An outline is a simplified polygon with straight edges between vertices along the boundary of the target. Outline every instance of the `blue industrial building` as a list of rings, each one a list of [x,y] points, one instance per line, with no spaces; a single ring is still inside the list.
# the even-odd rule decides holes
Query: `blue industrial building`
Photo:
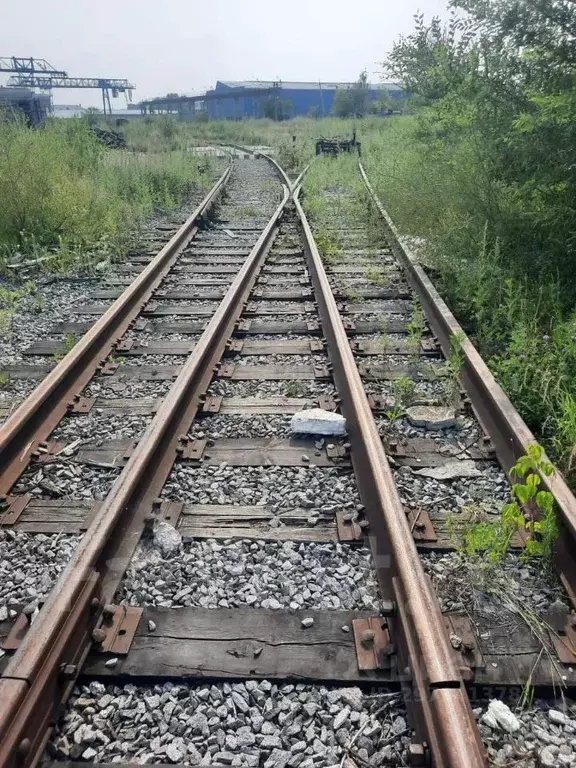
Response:
[[[341,89],[350,89],[355,87],[356,83],[314,82],[251,81],[217,81],[215,88],[207,92],[204,106],[211,119],[236,119],[265,116],[267,112],[273,111],[275,103],[280,104],[288,117],[313,115],[319,117],[331,115],[336,92]],[[368,84],[368,99],[376,102],[383,91],[387,91],[392,99],[399,100],[403,97],[403,89],[395,83]]]

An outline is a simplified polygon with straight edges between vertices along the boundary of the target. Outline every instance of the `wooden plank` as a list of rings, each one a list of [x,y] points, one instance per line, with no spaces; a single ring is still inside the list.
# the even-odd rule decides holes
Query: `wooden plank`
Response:
[[[275,611],[247,608],[221,609],[183,608],[176,611],[169,608],[145,608],[128,656],[120,659],[112,671],[105,666],[106,656],[89,655],[83,675],[122,676],[143,678],[158,677],[216,677],[222,679],[244,678],[327,681],[348,683],[371,679],[388,680],[389,672],[360,672],[357,667],[353,633],[342,631],[342,626],[351,626],[352,619],[370,615],[363,612],[335,611]],[[307,628],[302,626],[302,619],[314,617],[314,624]],[[147,629],[150,619],[157,626],[153,633]]]
[[[127,439],[116,440],[104,441],[97,443],[87,443],[80,447],[75,455],[76,461],[106,468],[115,468],[124,466],[136,441]]]
[[[55,364],[53,365],[35,365],[15,364],[13,365],[6,365],[1,370],[1,374],[10,380],[31,379],[42,379],[51,371]]]
[[[78,322],[62,321],[64,322],[59,322],[53,325],[48,332],[50,334],[70,334],[79,337],[88,331],[96,321],[92,322]]]
[[[104,376],[99,380],[107,384],[113,382],[115,383],[133,379],[150,380],[167,380],[176,378],[181,370],[182,366],[170,365],[135,365],[131,366],[125,365],[120,365],[115,373]]]
[[[250,325],[248,331],[243,328],[239,329],[237,333],[242,335],[271,334],[308,334],[321,335],[321,330],[320,324],[316,323],[316,330],[310,330],[309,321],[297,321],[288,319],[280,321],[272,320],[264,320],[254,317],[250,319]]]
[[[213,241],[209,242],[200,240],[193,243],[191,247],[184,252],[184,258],[191,260],[198,255],[208,255],[221,258],[232,258],[240,256],[247,256],[251,251],[251,243],[241,242],[227,238],[223,238],[219,241]]]
[[[192,289],[186,290],[181,290],[169,289],[158,291],[154,294],[155,298],[159,297],[163,300],[185,301],[204,300],[209,300],[220,301],[226,294],[228,286],[220,288],[216,288],[208,290],[196,290]]]
[[[309,301],[303,300],[300,302],[288,303],[284,303],[280,306],[263,301],[251,301],[247,306],[244,313],[245,316],[256,315],[283,315],[312,313],[316,314],[316,309]]]
[[[164,300],[173,300],[192,301],[200,299],[213,300],[218,300],[224,297],[226,291],[223,289],[218,290],[198,291],[191,290],[187,291],[176,291],[178,290],[169,291],[159,290],[154,293],[153,300],[157,300],[161,298]],[[115,299],[122,295],[124,289],[120,288],[103,288],[91,293],[91,298],[96,299]]]
[[[224,539],[247,538],[275,541],[338,541],[333,514],[320,514],[315,525],[307,524],[311,511],[302,509],[283,510],[280,517],[281,525],[269,524],[279,517],[266,507],[255,506],[212,505],[184,505],[179,518],[178,528],[185,540],[212,538]],[[32,533],[80,533],[85,529],[96,501],[82,499],[56,500],[32,500],[12,527],[17,530]]]
[[[445,365],[419,362],[417,363],[400,365],[370,364],[362,364],[358,366],[362,378],[368,380],[392,380],[407,377],[416,381],[435,381],[450,376],[449,371]]]
[[[180,285],[211,286],[229,286],[232,281],[232,276],[222,277],[200,277],[194,273],[194,269],[182,270],[178,275],[174,277],[173,281]],[[120,277],[111,277],[106,279],[106,284],[111,285],[118,285],[126,287],[133,281],[134,277],[118,278]],[[173,272],[165,280],[172,280]]]
[[[32,345],[21,352],[25,356],[52,356],[56,354],[61,354],[65,352],[66,346],[63,340],[57,339],[41,339],[32,344]]]
[[[327,467],[334,466],[335,462],[340,466],[348,461],[344,459],[334,460],[328,457],[325,448],[316,450],[313,437],[303,437],[281,438],[226,438],[214,440],[210,446],[205,448],[200,462],[204,465],[217,466],[224,462],[230,466],[312,466]],[[105,467],[120,467],[125,464],[134,440],[111,440],[95,443],[89,442],[80,447],[76,454],[77,461]]]
[[[313,353],[310,340],[304,339],[285,339],[277,341],[273,340],[252,340],[248,339],[243,341],[241,355],[256,355],[279,354],[309,355]]]
[[[229,415],[244,415],[249,416],[253,414],[293,414],[305,409],[318,407],[318,400],[310,398],[292,398],[286,397],[254,398],[224,397],[220,407],[219,413]]]
[[[390,355],[394,354],[410,356],[441,356],[439,348],[433,349],[432,339],[429,339],[430,344],[430,348],[424,349],[422,342],[417,343],[417,347],[408,337],[393,337],[385,335],[378,339],[371,339],[352,342],[352,348],[355,354],[367,356],[378,355]]]
[[[230,378],[233,380],[298,380],[329,379],[330,375],[326,370],[326,375],[322,376],[317,375],[314,365],[311,364],[307,365],[290,366],[280,365],[236,365]]]
[[[354,302],[346,301],[343,306],[341,312],[351,314],[406,314],[411,312],[412,306],[412,302],[399,299],[397,300],[375,300],[371,302]]]
[[[18,406],[20,402],[13,401],[15,402],[4,402],[0,404],[0,418],[5,418],[11,414]]]
[[[117,352],[123,357],[129,356],[156,355],[189,355],[195,346],[195,342],[175,341],[152,341],[144,345],[136,345],[128,349]],[[24,355],[33,356],[50,356],[62,354],[66,352],[66,344],[61,340],[53,340],[49,339],[39,341],[35,343],[23,352]]]
[[[287,266],[268,266],[265,264],[262,271],[266,274],[303,274],[307,272],[307,271],[304,265]]]
[[[256,298],[259,300],[290,301],[297,300],[312,300],[312,290],[299,287],[292,289],[285,287],[281,290],[275,290],[270,288],[265,290],[254,290],[250,298]]]
[[[184,316],[212,316],[220,304],[216,302],[212,302],[205,304],[196,303],[191,302],[187,304],[166,304],[153,301],[149,306],[143,309],[142,315],[149,317],[152,316],[169,316],[173,315]]]
[[[90,500],[64,500],[56,499],[50,500],[32,499],[21,514],[14,528],[20,531],[28,533],[80,533],[83,529],[83,525],[92,508],[94,501]]]
[[[146,330],[153,331],[160,333],[197,334],[202,333],[208,323],[207,319],[194,322],[175,322],[171,323],[159,322],[150,322]]]
[[[176,341],[150,341],[143,345],[136,345],[124,351],[118,353],[124,356],[161,355],[175,355],[186,356],[190,354],[196,345],[196,342]]]
[[[193,251],[186,252],[186,255],[179,259],[178,264],[191,266],[201,263],[230,263],[240,265],[245,261],[250,252],[250,248],[244,247],[233,251],[219,247],[215,248],[211,248],[207,246],[203,246],[194,249]]]
[[[275,522],[272,526],[270,521],[277,521],[278,517],[265,507],[255,506],[212,505],[185,505],[180,516],[178,529],[184,539],[208,538],[227,539],[242,538],[284,541],[337,541],[338,537],[333,515],[321,514],[316,525],[308,525],[310,511],[301,509],[283,510],[280,519],[282,524],[278,526]]]
[[[143,415],[151,415],[155,413],[162,399],[152,398],[117,398],[119,399],[97,397],[93,408],[96,412],[105,415],[118,415],[127,414],[134,415],[138,414]]]
[[[106,303],[102,304],[87,304],[77,305],[69,309],[70,314],[74,315],[100,315],[104,313],[109,307],[111,303]]]
[[[193,266],[194,272],[200,274],[213,274],[217,275],[226,274],[236,274],[238,271],[238,266],[234,264],[197,264]],[[190,267],[186,268],[183,266],[181,267],[175,266],[170,274],[177,273],[184,271],[189,272],[191,271]]]
[[[365,265],[357,263],[343,263],[328,265],[326,271],[330,274],[360,274],[364,277],[367,270],[372,266],[379,269],[383,264],[394,265],[395,263],[391,258],[379,260],[372,265]]]
[[[364,299],[402,300],[409,299],[412,294],[407,284],[398,286],[382,287],[375,287],[362,284],[363,285],[354,284],[351,288]],[[347,301],[347,291],[340,287],[334,292],[339,300]]]
[[[197,519],[196,523],[188,522],[183,522],[179,528],[180,532],[185,539],[246,539],[272,541],[323,542],[338,541],[338,536],[332,526],[323,526],[319,524],[313,527],[304,525],[299,527],[289,526],[274,528],[265,523],[245,526],[234,526],[230,524],[220,527],[214,526],[213,521]]]
[[[224,462],[230,466],[314,466],[325,467],[334,466],[334,461],[328,457],[325,448],[316,449],[314,437],[302,437],[280,438],[276,437],[266,438],[257,437],[231,439],[225,438],[214,440],[212,445],[205,449],[202,459],[202,464],[218,466]],[[337,464],[342,465],[343,460],[339,460]]]

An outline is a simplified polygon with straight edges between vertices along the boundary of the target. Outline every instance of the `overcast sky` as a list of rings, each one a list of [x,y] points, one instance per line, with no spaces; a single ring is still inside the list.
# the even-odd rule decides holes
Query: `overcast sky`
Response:
[[[0,55],[31,56],[47,59],[52,65],[76,77],[108,77],[127,78],[137,86],[133,100],[174,92],[185,93],[198,92],[214,86],[216,80],[354,80],[364,67],[373,81],[379,79],[380,64],[396,37],[411,32],[413,14],[419,10],[430,16],[436,14],[445,15],[446,0],[289,0],[283,4],[257,0],[63,0],[2,0],[0,14]],[[54,90],[54,103],[101,105],[100,91],[84,90]],[[124,96],[114,101],[114,108],[124,107]]]

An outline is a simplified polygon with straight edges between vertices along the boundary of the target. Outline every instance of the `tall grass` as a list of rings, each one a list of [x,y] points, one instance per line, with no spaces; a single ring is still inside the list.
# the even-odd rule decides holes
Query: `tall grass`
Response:
[[[20,123],[0,121],[0,254],[4,261],[44,249],[58,248],[71,253],[83,248],[95,249],[105,244],[108,249],[121,247],[132,229],[157,207],[169,208],[182,202],[194,187],[207,181],[212,172],[206,160],[201,161],[185,152],[165,152],[152,156],[109,150],[99,144],[82,121],[72,120],[50,123],[41,130],[35,131]]]
[[[433,140],[416,115],[383,121],[365,136],[363,153],[366,170],[379,195],[403,234],[425,238],[427,262],[435,271],[434,280],[525,420],[576,488],[576,311],[566,282],[570,275],[545,267],[546,241],[540,239],[537,229],[540,212],[532,210],[513,188],[497,180],[486,171],[485,153],[491,149],[472,131],[456,142],[444,137]]]

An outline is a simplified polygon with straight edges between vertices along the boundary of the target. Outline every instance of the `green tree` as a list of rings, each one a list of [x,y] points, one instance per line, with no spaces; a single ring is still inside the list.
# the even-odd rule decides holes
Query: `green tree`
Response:
[[[343,118],[353,116],[353,106],[350,91],[349,89],[338,89],[335,94],[332,109],[334,116]]]
[[[350,117],[352,116],[361,117],[365,115],[367,111],[369,99],[369,88],[367,72],[364,70],[360,74],[358,79],[352,87],[345,89],[338,89],[335,94],[332,110],[334,115],[338,117]]]
[[[277,97],[271,96],[262,103],[260,110],[260,116],[274,120],[281,121],[291,118],[293,106],[291,101]]]

